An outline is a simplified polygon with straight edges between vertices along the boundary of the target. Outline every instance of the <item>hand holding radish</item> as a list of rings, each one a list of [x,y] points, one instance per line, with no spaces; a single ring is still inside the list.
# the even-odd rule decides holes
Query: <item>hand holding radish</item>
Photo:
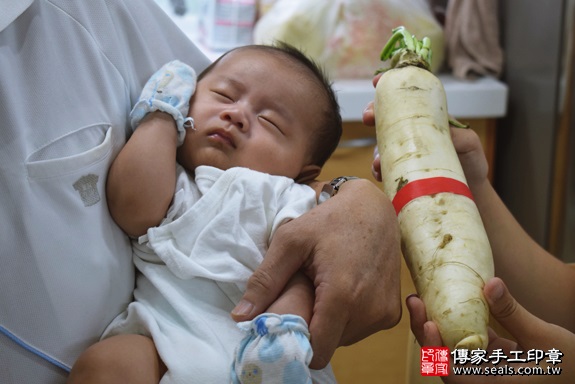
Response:
[[[517,302],[511,295],[502,280],[495,278],[487,282],[484,291],[492,315],[517,341],[501,338],[493,330],[489,329],[489,343],[487,350],[490,354],[493,350],[501,349],[506,356],[513,356],[512,351],[528,351],[532,349],[547,351],[553,348],[560,350],[563,354],[561,364],[556,366],[561,368],[561,376],[489,376],[489,382],[498,383],[568,383],[575,382],[575,366],[572,362],[575,358],[575,335],[562,327],[543,321],[530,313]],[[411,329],[421,346],[435,346],[444,345],[435,323],[426,320],[425,306],[419,298],[412,296],[405,301],[410,314]],[[477,375],[457,376],[452,375],[443,378],[445,383],[454,384],[469,384],[485,382],[486,377]],[[521,367],[535,367],[534,362],[521,364],[517,363],[509,365],[517,370]],[[488,363],[486,367],[493,367],[493,363]],[[539,365],[545,367],[545,362]]]
[[[400,225],[403,252],[419,295],[426,304],[427,316],[437,324],[445,344],[451,348],[477,349],[487,347],[488,309],[482,291],[486,281],[493,277],[493,263],[489,241],[451,140],[445,94],[442,84],[428,69],[431,52],[428,39],[418,40],[400,26],[383,49],[382,60],[390,59],[391,68],[385,71],[377,83],[374,111],[384,193],[393,201]],[[472,155],[478,152],[466,152]]]
[[[488,171],[488,163],[480,140],[477,134],[471,129],[461,129],[450,125],[450,130],[452,141],[470,188],[473,193],[475,186],[487,181]],[[372,101],[366,107],[363,112],[362,120],[365,125],[371,126],[375,126],[375,121],[374,102]],[[375,179],[381,182],[382,181],[380,156],[376,146],[374,153],[374,159],[372,165],[372,173]],[[379,73],[373,78],[373,84],[375,88],[383,74]]]
[[[476,186],[488,180],[488,164],[479,137],[473,130],[450,127],[451,137],[460,162],[470,189],[474,193]],[[379,153],[376,148],[374,152],[374,160],[372,164],[372,174],[376,180],[381,181],[381,165]],[[364,119],[364,124],[373,125],[376,123],[370,123],[368,119]],[[371,111],[366,110],[365,114],[373,113],[372,108]]]
[[[494,317],[515,336],[520,345],[499,337],[490,330],[488,350],[499,348],[520,350],[539,349],[549,346],[560,349],[565,355],[562,375],[545,377],[503,376],[491,377],[490,380],[498,383],[575,382],[573,356],[575,317],[574,303],[575,269],[566,265],[538,245],[521,227],[497,195],[487,178],[487,163],[478,138],[472,131],[451,128],[452,140],[469,185],[480,208],[492,248],[498,274],[504,278],[513,293],[529,311],[518,305],[499,279],[488,280],[483,291]],[[435,322],[428,321],[424,302],[416,297],[409,297],[407,303],[411,316],[412,330],[422,345],[438,345],[444,343]],[[445,383],[470,383],[485,382],[485,378],[478,376],[445,377]],[[372,102],[364,112],[364,124],[375,125],[375,114]],[[374,164],[373,170],[376,178],[381,179],[380,164]],[[497,285],[504,288],[500,301],[495,294]],[[561,325],[561,327],[540,320],[535,316]],[[374,85],[379,82],[381,75],[374,77]]]

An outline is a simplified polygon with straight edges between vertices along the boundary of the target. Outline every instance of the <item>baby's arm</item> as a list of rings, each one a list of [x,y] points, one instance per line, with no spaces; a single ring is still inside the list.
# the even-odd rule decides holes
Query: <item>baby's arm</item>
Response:
[[[132,236],[139,236],[145,234],[148,228],[158,225],[165,215],[174,194],[176,179],[176,155],[178,134],[174,119],[168,114],[156,111],[149,114],[145,117],[114,161],[109,171],[106,190],[109,209],[114,220],[126,233]]]
[[[194,70],[185,64],[178,61],[173,61],[166,64],[151,77],[145,85],[139,100],[130,114],[132,127],[135,131],[111,166],[107,181],[107,196],[109,209],[114,220],[128,235],[137,236],[144,234],[148,228],[158,225],[164,217],[174,194],[176,179],[176,148],[183,142],[190,99],[195,89],[196,77]]]
[[[300,316],[305,320],[308,326],[312,316],[315,297],[314,289],[312,281],[302,272],[298,271],[290,280],[283,291],[275,302],[270,306],[266,312],[278,314],[292,314]]]
[[[311,372],[309,367],[313,354],[310,341],[309,327],[312,317],[315,299],[315,293],[313,283],[301,270],[293,275],[275,301],[261,314],[252,320],[239,323],[240,328],[245,332],[245,336],[236,350],[231,376],[233,384],[248,383],[255,379],[259,382],[274,383],[285,382],[304,383],[311,382]]]
[[[253,320],[240,323],[240,327],[247,334],[236,350],[231,377],[234,384],[253,382],[254,379],[268,383],[291,382],[295,383],[312,382],[309,366],[313,355],[311,345],[308,325],[311,320],[314,302],[314,294],[312,282],[302,272],[298,272],[292,277],[279,297],[268,309],[265,313],[258,316]]]

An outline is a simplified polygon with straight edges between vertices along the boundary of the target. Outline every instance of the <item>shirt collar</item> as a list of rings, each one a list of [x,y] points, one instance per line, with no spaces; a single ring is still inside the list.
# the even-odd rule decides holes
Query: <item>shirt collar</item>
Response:
[[[32,4],[34,0],[0,0],[0,8],[3,12],[0,12],[0,32],[2,31],[9,25],[19,16]]]

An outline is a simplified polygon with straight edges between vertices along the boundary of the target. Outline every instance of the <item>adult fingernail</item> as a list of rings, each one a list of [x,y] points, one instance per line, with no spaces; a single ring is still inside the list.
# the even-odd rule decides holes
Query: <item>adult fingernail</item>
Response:
[[[418,298],[418,295],[415,293],[411,293],[413,294],[409,294],[405,299],[405,301],[406,303],[410,301],[411,298]]]
[[[236,316],[245,316],[249,315],[252,311],[254,307],[255,306],[251,303],[245,300],[240,300],[236,307],[232,310],[232,314]]]
[[[493,302],[495,302],[499,300],[503,297],[504,293],[504,287],[502,283],[501,282],[497,282],[490,292],[490,297]]]

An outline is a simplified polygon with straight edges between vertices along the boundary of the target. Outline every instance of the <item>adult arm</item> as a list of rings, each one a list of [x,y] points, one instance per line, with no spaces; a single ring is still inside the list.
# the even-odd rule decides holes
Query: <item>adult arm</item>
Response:
[[[502,278],[508,285],[512,293],[525,308],[537,316],[571,330],[575,332],[575,270],[569,267],[561,261],[547,252],[528,235],[515,219],[501,200],[490,183],[486,181],[472,190],[491,244],[494,258],[496,275]]]
[[[400,247],[398,227],[394,211],[389,200],[373,183],[366,180],[350,180],[342,185],[337,195],[296,219],[282,226],[276,233],[262,264],[254,273],[248,282],[246,293],[232,313],[235,320],[240,321],[250,319],[262,312],[274,301],[289,279],[297,270],[302,269],[312,281],[315,289],[315,301],[310,327],[311,341],[314,352],[311,367],[317,369],[325,367],[338,346],[352,344],[377,331],[392,327],[399,321],[401,314],[400,291]]]
[[[487,177],[487,162],[478,136],[473,131],[452,128],[453,141],[473,195],[481,215],[492,249],[495,265],[496,275],[505,281],[511,292],[524,307],[533,314],[575,332],[575,269],[571,268],[548,252],[530,237],[513,216],[496,192]]]

